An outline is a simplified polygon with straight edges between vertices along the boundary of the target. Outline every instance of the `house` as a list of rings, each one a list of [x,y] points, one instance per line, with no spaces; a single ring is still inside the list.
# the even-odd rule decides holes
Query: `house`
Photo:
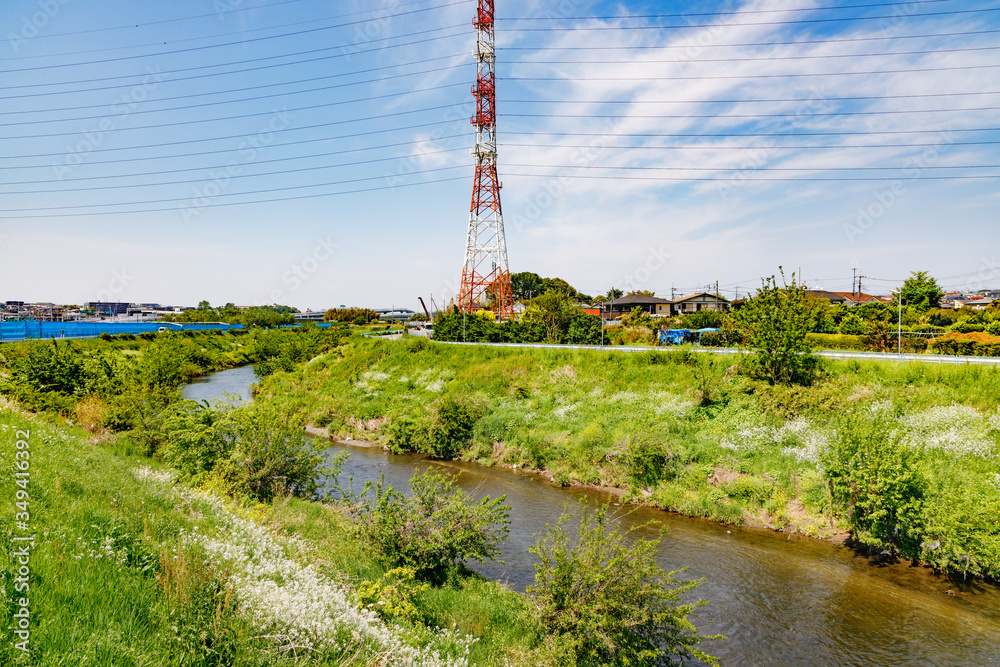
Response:
[[[730,309],[730,304],[728,300],[720,296],[707,293],[698,293],[675,300],[671,303],[671,315],[685,314],[702,311],[717,311],[728,312]]]
[[[666,299],[640,294],[631,294],[599,304],[601,314],[606,320],[618,318],[638,307],[653,316],[670,316],[672,312],[672,302]]]
[[[955,309],[964,308],[968,308],[976,310],[983,310],[990,306],[994,302],[993,299],[976,295],[968,296],[961,299],[956,299],[953,303]]]

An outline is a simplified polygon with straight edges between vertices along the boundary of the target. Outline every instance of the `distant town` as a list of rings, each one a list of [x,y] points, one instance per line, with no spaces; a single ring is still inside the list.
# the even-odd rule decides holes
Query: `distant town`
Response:
[[[9,300],[0,305],[0,321],[32,320],[45,322],[156,321],[165,318],[169,319],[188,311],[204,310],[204,306],[178,306],[153,303],[140,303],[96,301],[75,305]],[[613,319],[637,306],[654,316],[671,316],[705,310],[728,311],[733,303],[720,295],[707,293],[694,294],[675,299],[660,298],[649,292],[633,292],[620,295],[605,295],[577,304],[593,315],[603,314],[606,319]],[[955,308],[986,309],[1000,298],[1000,289],[982,289],[974,291],[949,291],[940,300],[940,308]],[[807,288],[809,294],[828,301],[833,305],[855,306],[874,301],[892,304],[892,295],[873,295],[856,291],[838,292]],[[274,305],[239,305],[227,304],[222,310],[272,309],[278,312],[291,314],[295,321],[324,321],[328,312],[339,308],[301,311],[293,307]],[[383,320],[419,319],[425,313],[401,307],[369,309]],[[525,310],[525,303],[515,304],[514,311],[517,315]]]

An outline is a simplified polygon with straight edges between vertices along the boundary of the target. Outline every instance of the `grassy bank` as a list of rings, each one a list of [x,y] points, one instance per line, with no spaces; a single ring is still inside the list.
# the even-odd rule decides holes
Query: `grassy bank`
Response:
[[[263,383],[264,399],[302,423],[325,426],[338,435],[377,441],[393,449],[424,451],[443,458],[458,457],[488,465],[520,466],[545,471],[558,484],[603,484],[623,488],[630,500],[727,523],[758,525],[826,538],[845,531],[877,552],[928,562],[946,570],[1000,578],[1000,466],[998,460],[1000,369],[867,361],[826,361],[820,379],[809,387],[771,386],[739,375],[738,360],[683,352],[639,354],[562,350],[520,350],[450,346],[422,341],[400,342],[351,339],[346,345],[291,372],[278,374]]]
[[[27,413],[8,401],[0,404],[0,514],[7,547],[0,552],[0,574],[5,580],[4,604],[0,608],[0,664],[65,665],[335,665],[418,664],[422,665],[501,664],[525,652],[535,635],[523,612],[524,599],[498,585],[469,575],[414,597],[420,620],[402,624],[388,623],[356,601],[355,591],[361,581],[381,579],[384,572],[350,530],[348,521],[337,509],[286,495],[266,503],[228,500],[209,489],[192,489],[175,483],[176,473],[138,454],[128,439],[97,439],[90,431]],[[26,588],[17,592],[19,536],[34,535]],[[27,601],[30,657],[18,649],[15,632],[23,596]],[[28,451],[26,474],[16,478],[16,451]],[[16,490],[26,490],[24,509],[15,506]]]

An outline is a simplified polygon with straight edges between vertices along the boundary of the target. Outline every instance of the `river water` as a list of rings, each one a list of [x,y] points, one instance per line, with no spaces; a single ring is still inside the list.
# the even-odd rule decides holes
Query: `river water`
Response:
[[[350,477],[356,490],[383,474],[391,485],[406,491],[412,473],[432,466],[455,474],[459,484],[477,497],[505,495],[510,508],[510,534],[502,546],[503,563],[471,564],[472,569],[521,591],[534,580],[534,560],[527,548],[565,511],[577,520],[585,507],[608,503],[624,527],[637,527],[652,521],[654,525],[639,530],[653,538],[661,527],[668,528],[656,559],[667,570],[689,567],[681,579],[705,578],[695,595],[710,602],[693,613],[691,619],[703,634],[725,634],[728,640],[704,643],[704,650],[721,658],[724,665],[1000,666],[1000,589],[994,586],[945,578],[909,564],[874,565],[847,547],[766,530],[722,526],[653,509],[615,506],[615,497],[593,490],[557,487],[534,474],[456,462],[435,462],[415,455],[397,456],[378,449],[335,445],[329,451],[350,453],[339,480],[346,487]],[[233,393],[231,375],[217,385]]]

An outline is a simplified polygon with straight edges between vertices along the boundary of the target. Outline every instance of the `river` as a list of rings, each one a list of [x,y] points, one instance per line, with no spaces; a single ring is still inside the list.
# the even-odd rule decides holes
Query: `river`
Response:
[[[722,659],[724,665],[1000,666],[1000,588],[980,583],[948,579],[907,563],[875,565],[849,548],[825,542],[763,530],[719,525],[648,508],[614,506],[614,497],[595,490],[557,487],[534,474],[456,462],[437,462],[415,455],[397,456],[378,449],[336,445],[330,448],[331,455],[344,450],[350,454],[339,480],[343,486],[352,476],[355,490],[384,473],[387,482],[405,491],[412,472],[432,466],[454,473],[460,485],[476,497],[505,495],[511,510],[510,534],[502,546],[503,563],[471,564],[473,570],[522,590],[534,580],[534,559],[527,551],[548,524],[556,521],[564,510],[577,520],[584,507],[610,502],[619,522],[630,528],[653,522],[639,532],[654,537],[660,527],[668,528],[657,557],[663,569],[689,568],[681,577],[706,579],[695,593],[710,603],[690,616],[702,634],[726,634],[727,641],[707,642],[702,648]],[[213,385],[235,394],[231,375]],[[242,377],[252,384],[252,372]],[[219,398],[202,393],[199,398]],[[239,393],[250,396],[246,386]]]

